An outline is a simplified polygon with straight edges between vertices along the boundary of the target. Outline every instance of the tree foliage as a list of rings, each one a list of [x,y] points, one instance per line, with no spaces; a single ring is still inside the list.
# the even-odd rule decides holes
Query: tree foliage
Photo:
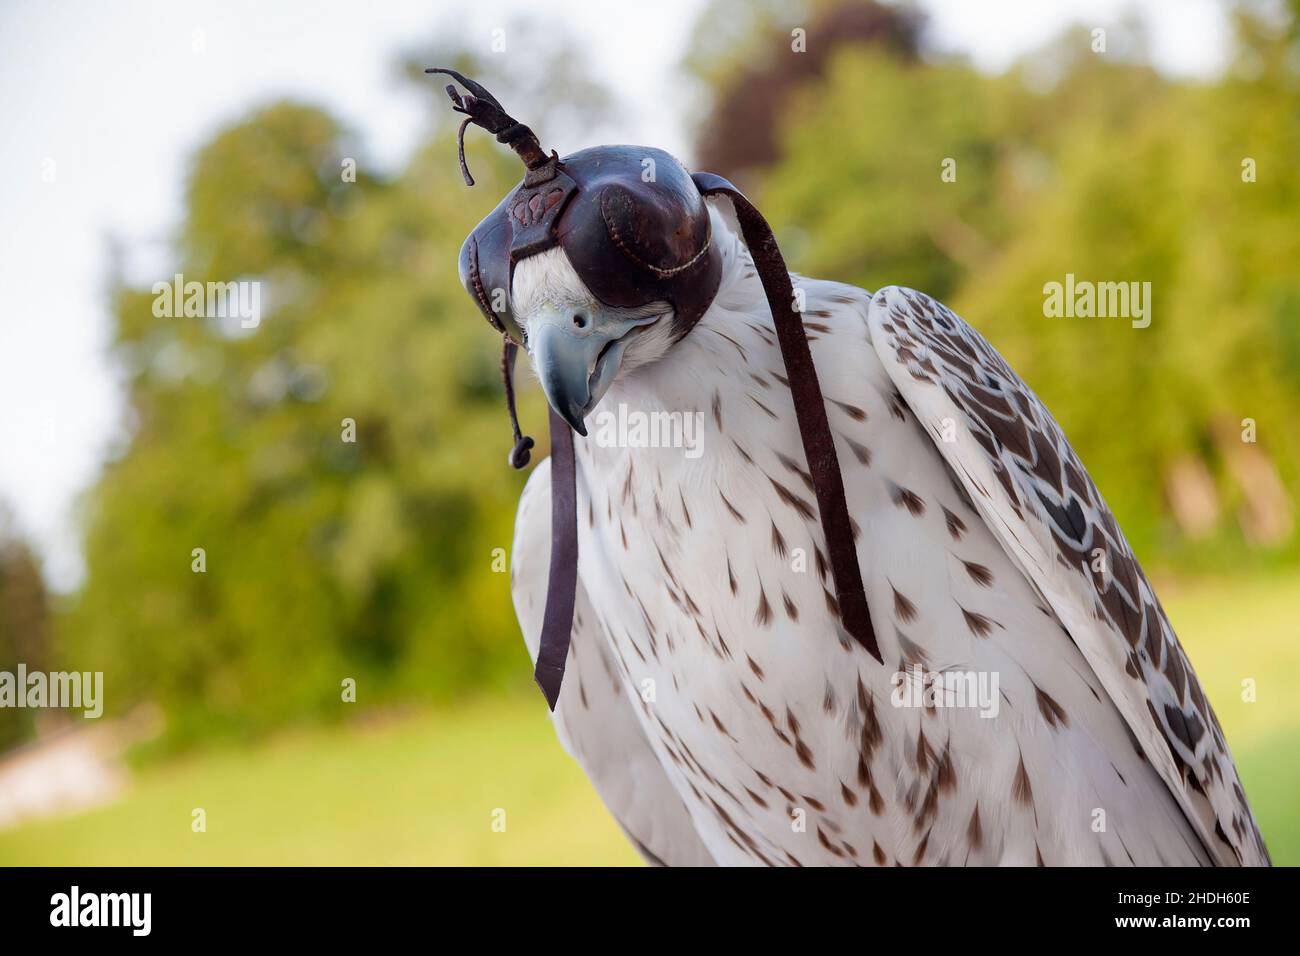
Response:
[[[468,201],[445,129],[393,180],[368,175],[365,159],[348,153],[346,134],[325,112],[283,102],[219,133],[195,159],[177,269],[189,280],[249,279],[263,282],[263,317],[254,330],[231,321],[155,317],[151,290],[123,288],[116,293],[117,350],[128,371],[133,432],[127,452],[107,467],[88,504],[87,583],[63,630],[80,667],[104,669],[110,707],[153,696],[167,707],[173,739],[247,730],[311,715],[340,713],[342,680],[353,678],[360,703],[433,698],[492,680],[521,658],[505,574],[491,574],[493,548],[509,548],[513,508],[523,480],[504,466],[510,438],[501,403],[493,339],[455,278],[458,250],[483,204]],[[512,162],[484,141],[469,144],[481,197],[495,201],[518,177]],[[357,159],[357,181],[344,181],[344,160]]]
[[[36,556],[18,532],[7,508],[0,502],[0,671],[16,675],[20,663],[25,664],[29,671],[41,671],[49,667],[55,655],[51,642],[50,611],[49,600]],[[3,706],[0,710],[0,749],[31,735],[36,728],[39,711]]]

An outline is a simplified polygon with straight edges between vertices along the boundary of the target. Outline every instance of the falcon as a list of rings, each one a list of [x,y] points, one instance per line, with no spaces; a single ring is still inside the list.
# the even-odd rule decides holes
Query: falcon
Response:
[[[558,734],[640,855],[658,865],[1268,865],[1269,858],[1217,719],[1155,594],[1098,489],[1045,406],[974,327],[927,295],[898,286],[869,291],[790,274],[763,216],[724,178],[688,170],[660,149],[609,145],[558,158],[478,83],[438,67],[460,84],[446,87],[464,129],[472,123],[492,132],[524,161],[525,177],[464,243],[460,279],[503,340],[503,373],[516,442],[511,463],[526,465],[532,444],[515,421],[512,366],[524,348],[550,405],[551,457],[536,466],[520,499],[511,560],[512,599]],[[615,411],[620,422],[698,416],[705,428],[695,451],[586,424]]]

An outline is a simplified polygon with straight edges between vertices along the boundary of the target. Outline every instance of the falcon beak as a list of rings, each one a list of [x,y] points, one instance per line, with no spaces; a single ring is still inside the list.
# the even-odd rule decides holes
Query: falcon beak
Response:
[[[534,367],[550,405],[577,433],[585,437],[587,433],[583,420],[593,409],[615,379],[631,334],[641,327],[652,324],[661,317],[656,315],[632,319],[612,319],[596,310],[563,310],[547,306],[536,313],[527,324],[529,349]]]

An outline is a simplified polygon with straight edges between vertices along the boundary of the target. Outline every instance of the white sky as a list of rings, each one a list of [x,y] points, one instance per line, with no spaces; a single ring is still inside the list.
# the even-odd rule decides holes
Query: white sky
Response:
[[[281,95],[298,95],[325,105],[361,134],[366,157],[395,169],[427,127],[424,104],[397,75],[394,60],[449,29],[486,49],[493,29],[510,23],[518,12],[544,8],[591,54],[590,73],[606,80],[631,108],[617,132],[624,141],[652,143],[689,159],[688,130],[663,104],[702,0],[655,0],[654,4],[588,0],[438,2],[327,0],[144,2],[140,0],[4,0],[0,10],[0,293],[0,492],[43,555],[47,573],[56,588],[74,587],[82,571],[73,509],[78,493],[92,483],[110,442],[121,437],[122,395],[107,355],[109,320],[104,293],[109,236],[126,244],[132,265],[170,276],[166,242],[178,225],[187,159],[216,126]],[[1221,0],[920,0],[931,16],[932,38],[940,48],[967,52],[981,68],[998,69],[1074,22],[1114,28],[1125,11],[1138,10],[1150,25],[1154,58],[1169,72],[1206,74],[1221,66],[1226,28]]]

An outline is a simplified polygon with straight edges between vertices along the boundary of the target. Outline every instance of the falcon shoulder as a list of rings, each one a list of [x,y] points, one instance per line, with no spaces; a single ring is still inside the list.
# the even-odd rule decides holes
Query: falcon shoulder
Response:
[[[689,815],[643,731],[633,705],[631,693],[611,653],[608,642],[579,577],[576,596],[575,617],[564,683],[552,718],[559,742],[583,769],[609,811],[644,858],[651,864],[677,866],[711,866],[715,864],[696,832]],[[551,541],[550,459],[538,463],[521,496],[511,557],[512,598],[531,660],[536,663],[545,605]]]
[[[1267,864],[1269,860],[1219,724],[1159,602],[1105,501],[1048,410],[977,330],[940,303],[912,290],[890,286],[873,295],[866,315],[871,340],[895,387],[932,440],[963,490],[1008,555],[1056,613],[1132,731],[1139,749],[1161,775],[1214,860],[1222,865]]]

